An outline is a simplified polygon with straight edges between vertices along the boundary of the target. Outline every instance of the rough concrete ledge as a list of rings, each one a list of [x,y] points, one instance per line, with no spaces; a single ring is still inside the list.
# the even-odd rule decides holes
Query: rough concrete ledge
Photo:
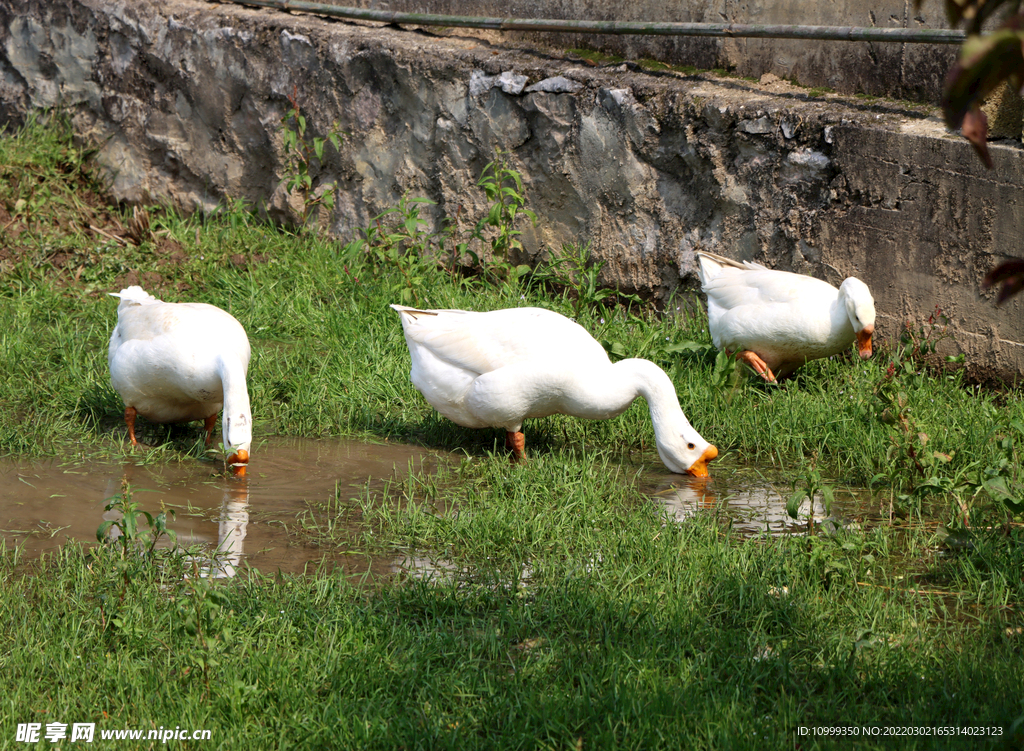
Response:
[[[29,109],[62,106],[73,114],[77,132],[101,146],[97,159],[109,171],[113,195],[124,202],[166,200],[186,209],[210,208],[229,197],[260,203],[283,216],[280,121],[296,91],[313,131],[323,134],[335,120],[348,133],[340,155],[330,152],[319,180],[337,183],[341,195],[331,228],[346,234],[410,193],[434,199],[433,220],[457,213],[473,222],[487,205],[476,179],[497,148],[508,150],[540,222],[522,238],[533,257],[571,242],[591,240],[596,257],[606,261],[605,282],[665,299],[694,281],[693,250],[702,249],[822,277],[835,284],[851,273],[867,281],[876,297],[882,335],[897,335],[906,321],[924,321],[937,304],[951,320],[955,344],[979,367],[1006,373],[1024,373],[1024,324],[1021,297],[999,309],[978,284],[985,271],[1005,256],[1019,256],[1024,196],[1024,154],[1019,147],[995,145],[996,170],[985,171],[965,142],[947,133],[928,108],[892,102],[812,96],[787,84],[648,74],[626,65],[602,68],[484,42],[467,35],[436,37],[417,32],[193,1],[0,0],[0,121],[19,121]]]
[[[841,93],[862,93],[928,102],[938,101],[946,74],[958,55],[958,46],[886,42],[858,43],[787,39],[620,35],[590,35],[571,33],[506,32],[492,37],[522,46],[551,50],[586,48],[632,60],[650,58],[672,64],[725,69],[739,75],[759,78],[766,72],[805,86],[826,87]],[[817,25],[919,29],[948,27],[943,4],[933,0],[916,9],[910,0],[831,0],[822,3],[803,0],[753,0],[741,3],[730,0],[635,0],[625,3],[614,0],[387,0],[345,0],[346,5],[400,12],[515,18],[544,18],[613,21]]]

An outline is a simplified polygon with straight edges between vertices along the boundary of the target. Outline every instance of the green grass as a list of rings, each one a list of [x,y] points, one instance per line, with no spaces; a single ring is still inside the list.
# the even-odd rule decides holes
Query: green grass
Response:
[[[449,272],[412,255],[389,261],[341,241],[266,226],[235,207],[205,220],[151,207],[150,234],[138,246],[80,228],[92,224],[120,238],[129,218],[96,202],[75,203],[91,182],[62,127],[33,125],[1,138],[0,254],[0,455],[126,456],[121,402],[110,386],[104,357],[117,306],[107,295],[132,275],[165,300],[201,300],[227,308],[246,326],[254,349],[249,379],[256,435],[354,436],[414,442],[462,455],[433,474],[415,473],[378,491],[342,492],[301,519],[305,544],[397,558],[411,552],[436,560],[438,574],[352,581],[343,570],[290,577],[250,573],[224,583],[189,576],[188,560],[175,552],[141,557],[69,545],[39,561],[23,562],[15,549],[0,555],[1,747],[13,746],[18,722],[96,722],[99,729],[174,727],[212,729],[202,748],[1023,748],[1024,536],[997,501],[993,478],[1018,489],[1024,408],[1018,391],[986,392],[925,364],[908,343],[863,362],[846,357],[811,364],[781,388],[746,380],[732,388],[727,363],[715,359],[701,313],[676,319],[579,299],[595,292],[549,271],[500,285]],[[408,358],[398,318],[387,306],[404,289],[419,306],[483,309],[530,304],[572,313],[612,351],[654,359],[670,372],[690,421],[735,464],[751,464],[785,484],[820,469],[833,484],[869,484],[898,510],[897,525],[864,525],[833,536],[740,540],[712,514],[672,523],[642,491],[644,474],[659,465],[645,404],[607,422],[555,417],[527,424],[529,465],[511,467],[495,432],[461,429],[435,415],[408,381]],[[799,726],[997,726],[999,738],[881,737],[836,740],[798,734]],[[141,425],[143,439],[165,446],[157,461],[192,460],[202,454],[198,429]],[[960,502],[971,507],[967,545],[941,545],[935,527],[956,522]]]
[[[582,59],[596,65],[607,65],[621,63],[625,59],[619,56],[585,48],[572,48],[566,51],[571,55]]]
[[[166,725],[211,729],[216,747],[465,748],[574,747],[621,748],[790,748],[799,726],[993,726],[1005,733],[999,744],[921,738],[857,743],[855,748],[1002,748],[1021,713],[1020,638],[1006,633],[1002,598],[1009,592],[984,569],[987,563],[1018,572],[1024,560],[996,542],[959,564],[980,594],[903,586],[877,571],[900,567],[887,553],[887,535],[736,543],[705,522],[666,526],[651,510],[612,508],[622,492],[609,499],[578,491],[556,501],[549,483],[565,469],[547,466],[534,478],[517,472],[504,499],[531,500],[530,511],[502,520],[486,510],[463,531],[486,532],[486,539],[451,534],[492,555],[493,566],[455,580],[380,586],[367,593],[339,574],[279,579],[254,575],[229,585],[210,585],[147,566],[126,579],[115,561],[89,559],[71,545],[22,578],[5,569],[2,600],[9,628],[3,647],[5,729],[25,720],[97,722],[101,729]],[[535,558],[524,582],[519,551],[524,545]],[[885,585],[860,586],[870,567]],[[552,522],[559,540],[543,539]],[[493,505],[505,494],[493,491],[486,499]],[[603,468],[584,461],[582,471]]]

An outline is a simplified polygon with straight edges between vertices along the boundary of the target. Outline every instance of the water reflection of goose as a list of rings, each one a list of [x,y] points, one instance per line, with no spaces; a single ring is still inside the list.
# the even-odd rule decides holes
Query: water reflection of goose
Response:
[[[208,572],[209,578],[229,578],[235,576],[243,554],[243,545],[249,520],[248,481],[245,477],[230,481],[224,492],[224,498],[218,528],[218,543],[210,561]]]
[[[700,510],[708,510],[713,509],[717,506],[716,496],[709,488],[709,483],[699,481],[681,486],[672,485],[667,488],[655,492],[655,496],[662,505],[667,514],[677,521],[681,521],[694,515]]]
[[[720,509],[721,513],[732,521],[733,530],[752,535],[761,533],[778,534],[805,529],[806,520],[812,509],[809,501],[804,500],[799,509],[798,519],[791,518],[786,510],[787,498],[770,485],[754,485],[732,490],[719,501],[709,484],[702,482],[695,482],[680,486],[673,485],[655,492],[654,496],[663,506],[669,516],[679,522],[693,516],[702,510]],[[826,519],[825,510],[820,501],[816,499],[813,506],[813,519],[816,523]]]
[[[249,519],[249,498],[248,477],[230,478],[223,490],[223,496],[218,523],[218,537],[216,546],[209,554],[208,558],[204,555],[193,560],[200,568],[201,575],[213,578],[229,578],[234,576],[244,554],[243,547]],[[107,482],[107,490],[104,497],[108,500],[125,492],[125,488],[130,486],[135,465],[126,465],[120,477],[110,477]],[[186,548],[192,545],[212,544],[212,539],[189,529],[186,539],[178,538],[178,543]],[[116,507],[104,512],[102,516],[104,521],[119,522],[123,517],[122,511]],[[121,528],[115,523],[106,530],[105,539],[111,543],[123,535]],[[167,537],[157,542],[159,549],[173,545]]]

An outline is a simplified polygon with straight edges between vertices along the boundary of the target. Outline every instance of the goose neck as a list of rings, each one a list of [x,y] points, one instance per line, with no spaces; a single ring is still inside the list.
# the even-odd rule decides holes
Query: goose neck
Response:
[[[682,416],[682,412],[673,383],[664,370],[654,363],[644,359],[635,358],[620,361],[613,366],[629,378],[636,390],[636,394],[643,397],[647,401],[656,433],[665,428],[669,421]]]
[[[248,450],[251,440],[251,410],[246,381],[246,369],[242,363],[230,358],[220,358],[219,369],[223,391],[222,436],[225,449],[229,451],[239,447]]]

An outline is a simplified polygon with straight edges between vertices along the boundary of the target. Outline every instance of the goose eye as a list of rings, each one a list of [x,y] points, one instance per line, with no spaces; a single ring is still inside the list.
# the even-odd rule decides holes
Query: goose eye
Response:
[[[695,448],[695,444],[691,442],[687,444],[687,448],[690,450],[696,449]]]

